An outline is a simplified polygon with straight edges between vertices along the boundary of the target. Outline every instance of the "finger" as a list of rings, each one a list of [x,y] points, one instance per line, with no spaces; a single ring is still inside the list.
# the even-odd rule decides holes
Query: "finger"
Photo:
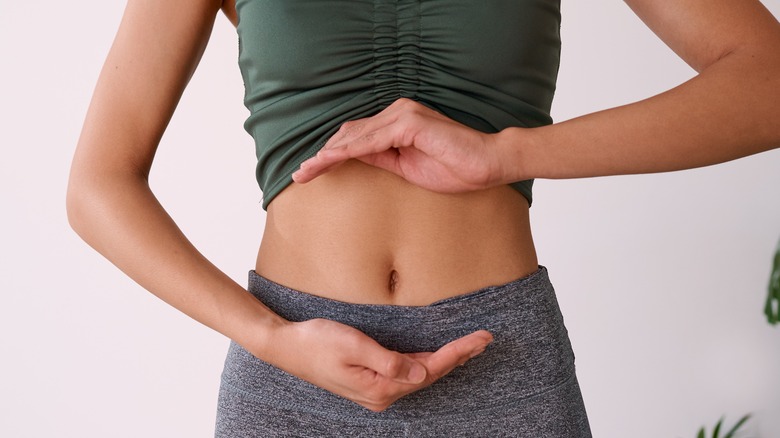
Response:
[[[334,143],[329,147],[323,147],[319,153],[326,157],[332,156],[341,157],[343,153],[352,158],[383,151],[398,146],[407,146],[402,142],[403,127],[391,124],[385,124],[361,131],[361,135],[353,138],[346,138]]]
[[[298,183],[305,183],[324,173],[335,165],[352,158],[360,158],[381,153],[394,148],[398,141],[392,127],[385,127],[367,133],[360,137],[348,142],[337,143],[331,148],[323,148],[313,157],[303,162],[298,171],[294,172],[292,176],[294,181]],[[383,158],[383,163],[389,161]]]
[[[351,120],[344,123],[340,126],[337,132],[330,137],[322,147],[324,149],[328,149],[333,147],[333,145],[345,139],[353,138],[363,132],[371,118],[376,116],[366,118]]]
[[[347,143],[387,125],[390,121],[386,118],[384,114],[380,113],[367,118],[348,121],[341,125],[338,131],[327,140],[321,149],[337,149]]]
[[[405,353],[403,354],[413,359],[420,361],[425,359],[429,357],[433,354],[435,353],[432,352],[416,352],[412,353]]]
[[[299,169],[292,173],[292,180],[297,183],[306,183],[332,169],[350,158],[347,155],[342,153],[336,154],[323,154],[322,150],[316,155],[300,164]]]
[[[386,170],[403,177],[403,172],[400,163],[400,152],[396,149],[389,149],[378,153],[366,155],[358,158],[361,161],[372,166]]]
[[[451,371],[456,367],[463,364],[472,358],[482,353],[493,339],[492,335],[488,331],[480,330],[449,343],[444,346],[429,356],[417,356],[416,358],[424,365],[428,372],[428,378],[430,382],[437,380]]]
[[[300,169],[294,172],[291,176],[296,183],[306,183],[323,174],[328,172],[350,158],[348,157],[343,160],[332,162],[333,157],[329,157],[326,162],[321,158],[314,157],[301,164]],[[400,155],[397,149],[389,149],[376,153],[357,157],[355,158],[365,163],[391,172],[399,176],[404,177],[404,173],[399,160]]]
[[[381,376],[392,380],[396,382],[415,385],[424,382],[427,376],[426,368],[419,362],[412,358],[400,353],[386,349],[371,339],[366,336],[366,342],[359,346],[358,354],[354,361],[354,365],[362,366],[375,372]]]
[[[362,136],[394,123],[397,119],[397,110],[395,106],[391,105],[372,116],[348,121],[342,124],[337,132],[329,138],[323,146],[323,149],[337,148]]]
[[[294,182],[303,184],[308,182],[317,177],[331,170],[346,160],[331,162],[322,162],[321,159],[315,156],[303,162],[297,170],[291,175]]]
[[[354,158],[403,176],[397,153],[391,151],[396,148],[412,146],[415,128],[420,117],[406,118],[404,123],[398,123],[403,114],[424,113],[442,120],[443,116],[415,102],[401,98],[374,116],[345,122],[336,134],[332,135],[316,155],[303,163],[298,171],[293,173],[293,180],[298,183],[305,183],[330,170],[338,163]]]

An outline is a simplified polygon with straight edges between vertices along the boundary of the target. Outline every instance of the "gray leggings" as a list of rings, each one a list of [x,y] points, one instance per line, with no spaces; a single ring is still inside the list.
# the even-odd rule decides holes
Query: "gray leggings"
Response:
[[[486,351],[428,387],[402,398],[385,411],[375,413],[286,373],[258,359],[236,344],[231,343],[222,377],[217,416],[216,437],[488,437],[571,438],[592,437],[575,373],[574,356],[552,286],[544,266],[534,273],[504,285],[491,287],[419,307],[350,304],[305,294],[274,283],[250,271],[248,290],[273,310],[292,322],[324,317],[358,328],[387,348],[402,352],[433,351],[450,341],[479,329],[488,329],[494,336],[494,341]]]

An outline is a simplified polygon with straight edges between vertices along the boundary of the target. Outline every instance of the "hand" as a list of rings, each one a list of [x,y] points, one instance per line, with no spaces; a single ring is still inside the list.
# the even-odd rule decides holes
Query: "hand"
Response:
[[[475,332],[447,344],[435,352],[428,352],[404,354],[388,350],[360,331],[346,325],[326,319],[314,319],[308,321],[286,324],[274,335],[273,350],[268,352],[266,360],[278,367],[300,378],[376,412],[382,411],[400,398],[429,385],[483,351],[492,340],[492,334],[483,330]]]
[[[307,183],[343,161],[353,158],[394,173],[419,186],[433,191],[450,193],[472,191],[507,183],[504,168],[506,160],[502,160],[501,153],[494,136],[471,129],[415,101],[401,98],[374,116],[344,123],[336,134],[330,138],[316,156],[302,163],[301,168],[292,175],[296,183]]]

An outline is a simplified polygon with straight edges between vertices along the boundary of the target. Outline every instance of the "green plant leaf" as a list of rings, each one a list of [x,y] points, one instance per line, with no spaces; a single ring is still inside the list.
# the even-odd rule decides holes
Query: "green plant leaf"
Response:
[[[705,434],[705,430],[703,426],[699,431],[697,435],[697,438],[706,438]]]
[[[719,438],[720,430],[725,417],[726,416],[722,417],[721,417],[719,421],[717,422],[715,427],[713,431],[712,438]]]
[[[725,438],[733,438],[735,437],[735,433],[748,421],[751,416],[751,414],[746,414],[748,415],[743,416],[727,433],[724,437]]]
[[[768,295],[765,306],[764,311],[768,321],[770,324],[775,325],[780,322],[780,242],[779,242],[775,253],[771,275],[768,290]]]

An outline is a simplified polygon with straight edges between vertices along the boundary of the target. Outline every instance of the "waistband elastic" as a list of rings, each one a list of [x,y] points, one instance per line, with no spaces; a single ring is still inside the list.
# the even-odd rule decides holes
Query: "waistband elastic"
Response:
[[[536,320],[539,308],[559,315],[557,301],[545,267],[541,265],[538,270],[529,275],[501,285],[490,286],[468,293],[451,297],[423,306],[412,306],[359,304],[330,299],[295,290],[279,284],[259,275],[254,271],[249,271],[249,291],[273,311],[289,321],[302,321],[317,318],[334,320],[359,329],[386,347],[403,352],[426,351],[437,349],[451,340],[480,329],[488,329],[503,319]]]
[[[470,360],[430,386],[401,399],[381,414],[376,414],[262,362],[236,344],[231,346],[223,376],[223,387],[231,388],[261,403],[346,419],[367,418],[379,420],[424,418],[428,416],[471,415],[477,411],[495,410],[504,407],[520,408],[525,402],[576,380],[574,373],[574,357],[552,285],[545,268],[541,267],[530,275],[502,285],[488,287],[469,293],[441,300],[426,306],[402,306],[347,303],[297,291],[281,285],[250,271],[248,290],[273,311],[292,322],[324,317],[357,328],[388,349],[401,352],[434,351],[449,342],[480,329],[489,330],[495,339],[483,353]]]

